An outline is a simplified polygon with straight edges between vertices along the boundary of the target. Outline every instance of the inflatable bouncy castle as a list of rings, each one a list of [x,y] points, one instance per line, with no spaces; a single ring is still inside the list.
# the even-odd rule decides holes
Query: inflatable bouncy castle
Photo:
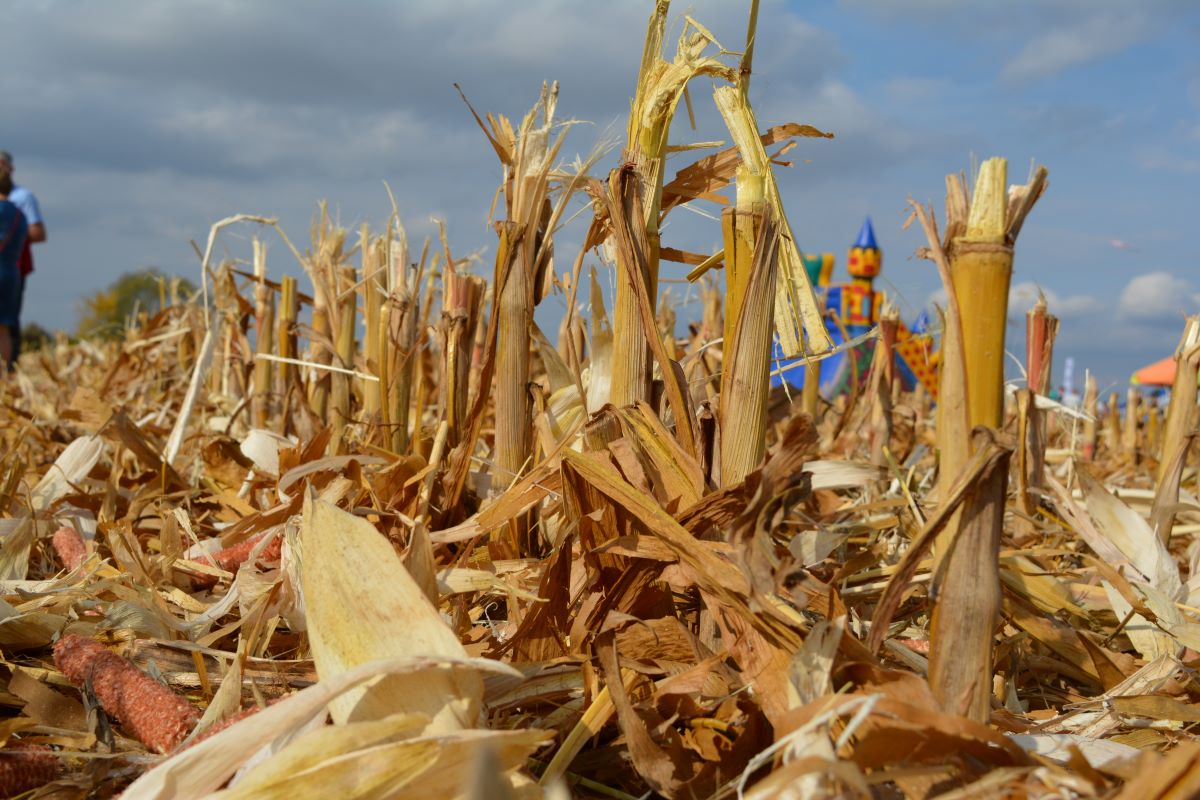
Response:
[[[848,283],[833,284],[834,254],[804,255],[806,271],[823,307],[826,327],[839,351],[820,362],[820,392],[828,401],[862,384],[871,363],[876,339],[871,334],[877,326],[886,302],[886,295],[873,286],[882,269],[882,253],[877,243],[871,221],[868,217],[847,256]],[[906,390],[912,390],[919,383],[935,398],[937,387],[937,366],[927,314],[923,313],[910,328],[900,321],[895,348],[897,372]],[[785,381],[795,388],[803,385],[806,371],[802,368],[786,369],[795,361],[782,360],[780,373],[774,380],[776,386]]]

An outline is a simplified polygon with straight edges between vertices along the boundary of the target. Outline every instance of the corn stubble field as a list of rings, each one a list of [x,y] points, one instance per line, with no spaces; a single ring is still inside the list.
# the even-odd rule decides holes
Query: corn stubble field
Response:
[[[0,637],[0,793],[41,797],[203,798],[927,797],[1186,798],[1200,794],[1200,747],[1190,729],[1200,718],[1200,553],[1193,441],[1200,320],[1189,319],[1178,351],[1180,379],[1164,420],[1154,408],[1099,417],[1093,384],[1081,414],[1046,401],[1056,321],[1044,304],[1029,313],[1024,388],[1004,393],[1005,308],[1017,234],[1047,184],[1044,168],[1010,189],[1003,159],[986,160],[972,179],[949,175],[945,212],[911,206],[949,295],[942,323],[939,399],[899,389],[885,314],[866,384],[833,403],[768,387],[773,337],[788,355],[831,348],[772,174],[781,151],[817,129],[786,122],[763,132],[747,101],[753,47],[732,56],[690,19],[673,54],[663,36],[669,3],[659,0],[650,20],[620,168],[595,176],[595,159],[565,163],[552,86],[521,122],[475,116],[506,176],[494,208],[497,256],[490,281],[467,272],[443,238],[411,248],[397,217],[382,231],[345,232],[320,214],[304,252],[285,241],[309,282],[267,280],[265,246],[255,241],[246,269],[211,259],[222,229],[253,224],[274,237],[273,221],[239,215],[216,225],[204,253],[205,291],[132,321],[121,341],[54,345],[25,357],[20,374],[4,383]],[[690,78],[709,77],[733,144],[667,175],[668,131]],[[661,261],[725,269],[724,289],[705,275],[703,315],[682,339],[657,283]],[[710,258],[661,243],[662,220],[681,203],[720,204],[724,249]],[[587,200],[591,219],[581,252],[551,257],[571,196]],[[601,249],[614,265],[616,292],[609,312],[585,255]],[[535,305],[558,291],[569,311],[549,336],[532,323]]]

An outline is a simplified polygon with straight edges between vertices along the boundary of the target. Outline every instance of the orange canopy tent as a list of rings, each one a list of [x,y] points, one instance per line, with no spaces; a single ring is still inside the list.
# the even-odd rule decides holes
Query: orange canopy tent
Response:
[[[1173,385],[1176,374],[1177,365],[1174,355],[1136,370],[1131,377],[1131,384],[1143,386],[1169,386]]]

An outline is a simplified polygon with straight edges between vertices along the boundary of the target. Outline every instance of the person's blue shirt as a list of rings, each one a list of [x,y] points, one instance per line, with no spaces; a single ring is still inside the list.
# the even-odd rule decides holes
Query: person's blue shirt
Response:
[[[19,185],[15,184],[7,199],[19,208],[23,214],[27,225],[34,225],[44,222],[36,196],[27,189]]]

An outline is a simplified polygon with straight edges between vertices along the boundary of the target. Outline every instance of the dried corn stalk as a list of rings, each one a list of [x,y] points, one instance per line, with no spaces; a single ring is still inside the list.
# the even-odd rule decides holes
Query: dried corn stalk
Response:
[[[763,180],[765,199],[780,227],[781,237],[779,270],[774,303],[775,327],[784,356],[818,355],[833,348],[833,344],[823,323],[822,313],[803,265],[800,252],[784,209],[769,157],[758,133],[757,121],[744,90],[731,87],[718,87],[714,92],[714,98],[742,158]]]
[[[929,211],[913,203],[914,212],[924,228],[930,246],[924,251],[937,263],[948,297],[944,328],[938,430],[940,483],[943,494],[965,469],[972,452],[971,428],[980,425],[998,429],[1003,421],[1003,365],[1008,285],[1011,274],[1012,246],[1028,213],[1044,188],[1047,170],[1039,168],[1030,184],[1005,193],[1005,161],[993,158],[984,163],[970,200],[957,175],[947,176],[947,226],[943,245]],[[971,490],[960,514],[950,519],[937,542],[935,576],[940,586],[932,622],[930,684],[943,708],[983,722],[989,717],[994,629],[999,611],[999,555],[1007,482],[1007,455],[1002,466]],[[975,448],[992,441],[995,435],[977,430]],[[999,445],[1006,454],[1012,449]]]
[[[496,459],[502,485],[518,479],[531,466],[532,444],[532,413],[529,366],[534,308],[544,295],[548,278],[552,275],[553,235],[568,198],[577,184],[573,179],[560,187],[557,199],[552,197],[555,180],[561,177],[554,167],[566,135],[565,127],[554,133],[558,86],[544,84],[539,98],[515,132],[507,117],[488,115],[491,131],[476,114],[476,120],[494,148],[504,168],[501,190],[504,197],[505,219],[496,224],[499,236],[494,287],[499,339],[496,345],[496,369],[501,377],[496,386]],[[499,537],[514,555],[536,549],[531,537],[533,518],[527,515],[510,526],[505,536]]]
[[[728,291],[724,343],[724,367],[721,384],[721,460],[722,486],[738,484],[761,463],[766,449],[766,416],[771,346],[771,303],[777,271],[778,232],[763,199],[761,177],[744,166],[738,173],[738,201],[736,209],[727,209],[723,216]]]
[[[679,40],[674,61],[668,62],[661,56],[670,0],[658,0],[648,24],[641,64],[630,112],[624,157],[636,171],[641,188],[643,218],[636,223],[642,230],[636,235],[645,241],[645,265],[637,277],[643,284],[639,287],[633,287],[634,274],[622,269],[618,270],[613,319],[614,330],[613,375],[610,401],[618,407],[649,400],[652,371],[652,355],[643,330],[638,296],[645,293],[656,305],[660,251],[660,220],[669,130],[676,110],[691,79],[702,75],[733,81],[736,73],[717,58],[703,55],[714,41],[709,33],[689,20]]]

